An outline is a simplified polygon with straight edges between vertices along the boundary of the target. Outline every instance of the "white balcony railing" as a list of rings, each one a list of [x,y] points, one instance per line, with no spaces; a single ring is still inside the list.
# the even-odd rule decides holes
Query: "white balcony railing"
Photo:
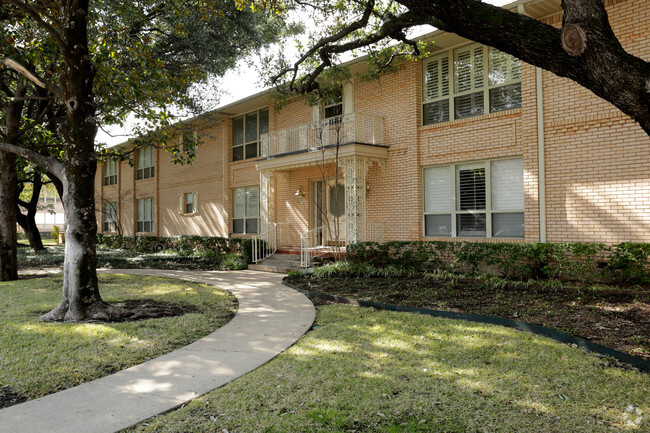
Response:
[[[266,157],[321,148],[323,147],[355,143],[359,144],[378,145],[383,144],[383,117],[353,113],[333,118],[326,119],[320,122],[304,124],[265,134],[261,136],[261,156]]]

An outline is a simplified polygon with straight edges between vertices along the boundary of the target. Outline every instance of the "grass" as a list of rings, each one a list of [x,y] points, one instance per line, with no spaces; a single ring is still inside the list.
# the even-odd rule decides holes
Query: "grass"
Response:
[[[606,366],[604,360],[548,339],[506,328],[412,314],[390,312],[339,305],[320,306],[315,328],[288,350],[257,370],[172,412],[142,423],[129,431],[138,432],[519,432],[597,432],[650,430],[650,375]]]
[[[228,322],[236,311],[236,299],[230,294],[210,286],[177,280],[152,277],[117,275],[99,275],[101,295],[108,302],[144,299],[187,306],[192,312],[180,316],[121,323],[82,323],[78,324],[41,322],[38,317],[60,303],[62,275],[0,283],[0,383],[1,395],[12,394],[21,398],[35,398],[83,383],[140,363],[186,345],[208,334]]]

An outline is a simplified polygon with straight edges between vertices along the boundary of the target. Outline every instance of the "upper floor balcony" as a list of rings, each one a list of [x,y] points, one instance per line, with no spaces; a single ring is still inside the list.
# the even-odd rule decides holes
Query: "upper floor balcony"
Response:
[[[261,157],[267,159],[331,149],[341,146],[355,144],[375,146],[385,146],[383,130],[383,117],[355,113],[351,113],[340,116],[325,119],[319,122],[307,123],[284,129],[270,132],[261,136]]]

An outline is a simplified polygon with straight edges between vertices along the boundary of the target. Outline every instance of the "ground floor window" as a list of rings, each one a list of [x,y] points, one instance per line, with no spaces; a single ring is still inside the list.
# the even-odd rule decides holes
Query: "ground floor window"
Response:
[[[250,186],[252,187],[233,188],[233,233],[240,234],[257,234],[259,225],[259,186]]]
[[[107,202],[104,206],[104,215],[103,232],[113,232],[117,231],[117,223],[118,219],[117,208],[117,202]]]
[[[524,221],[523,158],[512,158],[473,163],[449,165],[425,168],[423,172],[424,192],[424,235],[431,237],[477,237],[500,238],[524,238]]]
[[[151,198],[138,199],[137,226],[137,232],[150,233],[154,232],[155,228],[154,218],[155,214],[154,207],[154,200],[155,199]]]

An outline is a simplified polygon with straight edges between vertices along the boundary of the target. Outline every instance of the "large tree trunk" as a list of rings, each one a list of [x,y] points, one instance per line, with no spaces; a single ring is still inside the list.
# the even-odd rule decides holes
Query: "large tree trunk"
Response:
[[[17,199],[22,207],[26,209],[27,212],[24,216],[17,205],[16,210],[16,220],[27,236],[31,248],[35,251],[40,251],[45,249],[42,242],[41,236],[35,221],[35,217],[38,209],[38,203],[43,183],[40,173],[34,171],[33,182],[32,196],[29,202],[23,202]]]
[[[18,279],[16,216],[16,194],[17,176],[15,163],[16,159],[16,155],[0,151],[0,281],[10,281]]]
[[[45,320],[79,321],[93,319],[106,319],[110,317],[113,309],[103,301],[99,293],[97,275],[96,236],[97,228],[94,197],[94,181],[96,170],[96,155],[94,149],[94,142],[97,129],[95,118],[95,108],[93,86],[95,71],[88,52],[87,25],[88,0],[70,0],[64,17],[64,44],[62,48],[66,61],[65,77],[61,81],[67,110],[66,121],[60,130],[60,134],[66,143],[61,180],[63,184],[63,203],[67,218],[63,290],[61,304],[41,318]]]

